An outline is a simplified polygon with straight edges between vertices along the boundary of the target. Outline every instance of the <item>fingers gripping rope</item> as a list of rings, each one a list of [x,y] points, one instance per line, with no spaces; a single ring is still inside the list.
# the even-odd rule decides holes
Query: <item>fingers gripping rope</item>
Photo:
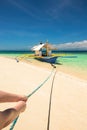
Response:
[[[57,68],[52,64],[50,64],[54,67],[53,68],[50,74],[38,87],[31,93],[27,96],[29,98],[30,97],[37,91],[46,83],[53,73],[54,72],[54,68]],[[15,125],[16,125],[17,121],[19,117],[19,115],[13,122],[9,130],[13,130]]]

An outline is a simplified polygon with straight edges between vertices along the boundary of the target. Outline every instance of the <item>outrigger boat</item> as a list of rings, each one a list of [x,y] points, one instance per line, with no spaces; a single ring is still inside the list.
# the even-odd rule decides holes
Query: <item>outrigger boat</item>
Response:
[[[59,64],[61,63],[58,63],[58,61],[57,59],[60,57],[61,58],[77,58],[77,56],[69,55],[65,55],[61,56],[63,55],[57,56],[53,56],[52,54],[52,50],[57,50],[57,48],[56,48],[52,45],[48,43],[48,40],[46,43],[42,43],[42,42],[38,45],[34,46],[31,50],[35,52],[35,57],[34,58],[43,62],[46,62],[56,64],[54,63]],[[57,62],[56,62],[56,61],[57,61]]]
[[[53,57],[36,57],[36,59],[41,61],[43,62],[54,63],[52,64],[56,63],[56,61],[58,57],[59,56],[55,56]]]
[[[44,43],[41,42],[39,45],[35,46],[30,50],[35,51],[35,59],[39,60],[43,62],[54,63],[56,63],[56,61],[58,57],[59,56],[52,56],[52,50],[56,50],[56,48],[50,44],[48,42]]]

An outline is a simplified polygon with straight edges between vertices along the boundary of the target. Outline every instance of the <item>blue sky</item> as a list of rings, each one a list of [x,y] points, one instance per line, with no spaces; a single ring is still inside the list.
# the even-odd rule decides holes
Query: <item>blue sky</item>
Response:
[[[67,46],[72,49],[72,46],[74,46],[73,49],[81,47],[87,49],[87,1],[85,0],[2,0],[4,1],[0,1],[0,50],[7,49],[28,49],[37,44],[41,41],[44,42],[47,40],[51,43],[56,45],[61,48],[66,47],[67,49]]]

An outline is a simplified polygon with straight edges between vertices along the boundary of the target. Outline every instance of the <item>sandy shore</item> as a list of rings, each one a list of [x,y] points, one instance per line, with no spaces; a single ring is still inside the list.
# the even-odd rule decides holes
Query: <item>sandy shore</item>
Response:
[[[74,66],[75,67],[71,66],[66,66],[68,65],[65,66],[64,64],[60,63],[61,64],[56,64],[57,70],[63,72],[67,74],[68,73],[70,75],[72,75],[79,78],[87,81],[87,71],[86,70],[82,70],[82,68],[81,68],[77,66],[78,67]],[[25,60],[21,60],[30,64],[31,62],[32,65],[39,66],[43,68],[43,67],[46,68],[51,69],[51,68],[50,64],[45,62],[41,62],[38,60],[32,59],[27,60],[29,61]]]
[[[57,73],[55,78],[54,85],[52,101],[51,117],[50,130],[87,130],[87,100],[86,102],[87,96],[87,84],[86,80],[82,80],[78,78],[62,72],[57,69]],[[14,93],[27,95],[30,93],[47,78],[50,73],[52,69],[52,67],[47,65],[48,67],[39,66],[35,66],[33,63],[28,64],[24,62],[18,62],[18,64],[15,60],[7,58],[1,57],[0,58],[0,82],[1,90],[10,92]],[[27,108],[25,112],[21,114],[19,119],[14,129],[15,130],[43,130],[47,130],[47,119],[48,113],[49,97],[51,86],[53,75],[52,76],[44,85],[40,90],[30,97],[27,103]],[[0,104],[0,110],[10,107],[14,105],[14,103],[4,103]],[[9,130],[10,126],[10,124],[8,127],[3,130]]]

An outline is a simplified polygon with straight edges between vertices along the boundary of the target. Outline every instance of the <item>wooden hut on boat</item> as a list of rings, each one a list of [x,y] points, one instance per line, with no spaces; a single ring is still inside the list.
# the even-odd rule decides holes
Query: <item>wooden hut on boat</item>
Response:
[[[51,63],[55,63],[57,58],[59,58],[57,56],[53,57],[52,54],[52,50],[56,50],[56,49],[53,45],[48,43],[48,40],[46,43],[42,43],[42,42],[38,45],[33,47],[33,48],[30,50],[35,51],[35,58],[38,60],[45,62]]]
[[[48,43],[48,40],[46,43],[42,43],[42,42],[38,45],[35,46],[30,50],[35,51],[35,56],[41,56],[45,57],[52,56],[52,50],[56,50],[56,49],[52,44]]]

